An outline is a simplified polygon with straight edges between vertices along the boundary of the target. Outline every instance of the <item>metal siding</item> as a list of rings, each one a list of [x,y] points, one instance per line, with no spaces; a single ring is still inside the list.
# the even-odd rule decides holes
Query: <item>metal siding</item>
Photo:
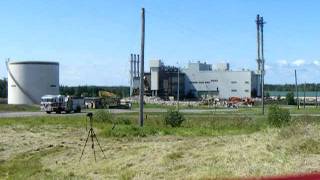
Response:
[[[216,91],[219,87],[219,98],[228,98],[232,96],[245,97],[251,97],[252,83],[252,76],[254,74],[250,71],[199,71],[194,64],[188,68],[183,70],[186,76],[185,89],[185,95],[191,90],[200,91]],[[237,81],[237,84],[231,84],[231,81]],[[231,92],[232,89],[237,89],[237,92]],[[211,80],[218,80],[218,82],[214,82]],[[190,84],[190,80],[192,82],[199,82]],[[247,84],[244,82],[246,81],[250,82]],[[211,82],[209,83],[201,83],[203,82]],[[245,90],[250,90],[246,93]]]
[[[40,103],[41,97],[46,94],[57,95],[59,94],[59,64],[47,62],[48,63],[26,63],[20,62],[22,63],[13,62],[15,63],[9,63],[9,68],[14,77],[22,88],[37,102],[35,103]],[[8,104],[33,104],[32,100],[22,92],[12,79],[10,75],[8,75]],[[50,86],[55,84],[55,87]]]

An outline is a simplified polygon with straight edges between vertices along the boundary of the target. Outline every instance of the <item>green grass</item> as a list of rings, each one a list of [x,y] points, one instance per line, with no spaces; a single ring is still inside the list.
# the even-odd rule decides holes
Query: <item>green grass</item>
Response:
[[[137,122],[138,118],[138,113],[132,113],[128,114],[114,114],[112,123],[106,122],[100,122],[94,121],[94,127],[100,129],[99,133],[105,137],[140,137],[165,135],[188,136],[215,136],[232,134],[233,135],[237,134],[252,133],[258,131],[267,127],[265,123],[265,118],[258,116],[251,116],[243,115],[239,116],[229,115],[195,114],[184,114],[186,119],[179,128],[175,128],[165,125],[164,118],[165,113],[150,113],[146,114],[145,125],[143,128],[139,127]],[[86,121],[86,116],[40,116],[38,117],[27,117],[5,118],[0,118],[0,126],[22,125],[26,128],[35,129],[45,126],[76,127],[85,127]],[[112,128],[114,123],[116,124],[113,130]]]
[[[14,105],[4,104],[0,104],[0,112],[11,112],[28,111],[40,111],[40,107],[37,105]]]

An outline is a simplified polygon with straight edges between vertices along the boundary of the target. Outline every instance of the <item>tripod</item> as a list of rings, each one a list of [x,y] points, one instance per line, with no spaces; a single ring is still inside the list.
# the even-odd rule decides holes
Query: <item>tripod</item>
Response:
[[[103,154],[104,158],[106,158],[103,150],[93,129],[93,117],[92,119],[93,114],[88,112],[87,117],[89,117],[90,123],[90,128],[88,132],[88,137],[87,135],[86,141],[83,148],[79,161],[80,162],[84,152],[86,146],[89,138],[90,136],[92,143],[91,148],[92,148],[94,155],[95,161],[96,163],[96,155],[94,147],[94,139],[96,140],[98,145],[100,149]],[[86,128],[87,130],[87,127]]]

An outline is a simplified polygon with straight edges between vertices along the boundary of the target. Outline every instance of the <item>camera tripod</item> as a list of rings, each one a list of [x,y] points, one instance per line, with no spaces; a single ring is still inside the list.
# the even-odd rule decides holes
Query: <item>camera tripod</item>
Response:
[[[105,158],[106,158],[103,150],[93,129],[93,116],[92,118],[93,114],[92,113],[88,113],[87,115],[87,119],[89,116],[90,124],[90,128],[88,132],[88,135],[85,142],[81,155],[79,161],[80,162],[84,152],[86,146],[89,139],[90,137],[91,139],[92,144],[91,147],[92,148],[94,155],[95,161],[96,163],[96,155],[94,147],[94,139],[95,139],[104,157]],[[86,122],[87,124],[87,120],[86,118]],[[86,128],[87,130],[87,127]]]

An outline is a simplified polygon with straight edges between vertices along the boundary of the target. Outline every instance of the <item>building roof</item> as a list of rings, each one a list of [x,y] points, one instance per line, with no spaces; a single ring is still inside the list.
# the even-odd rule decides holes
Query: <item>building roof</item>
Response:
[[[59,65],[59,63],[57,62],[43,61],[11,61],[13,62],[9,61],[10,66],[12,64],[34,64],[49,65]]]

